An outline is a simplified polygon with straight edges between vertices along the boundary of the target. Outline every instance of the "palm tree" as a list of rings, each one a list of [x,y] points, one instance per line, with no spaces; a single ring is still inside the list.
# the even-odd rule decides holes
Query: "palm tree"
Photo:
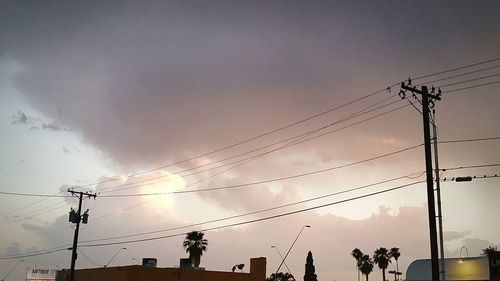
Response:
[[[359,248],[355,248],[351,253],[351,255],[355,258],[356,262],[356,265],[358,273],[358,281],[360,280],[360,261],[364,254],[363,254]]]
[[[496,252],[498,251],[496,246],[488,246],[488,247],[482,250],[483,251],[483,255],[486,256],[490,257],[492,253]]]
[[[401,254],[398,247],[394,247],[389,250],[389,256],[390,258],[394,258],[396,262],[396,272],[399,272],[398,265],[398,258],[399,258]],[[399,279],[399,275],[397,275],[398,280]]]
[[[203,232],[195,231],[187,233],[185,239],[182,246],[186,249],[186,253],[189,253],[189,257],[196,268],[200,265],[202,253],[207,250],[208,240],[203,238],[204,234]]]
[[[360,258],[359,265],[359,269],[363,275],[364,274],[366,277],[366,281],[370,280],[369,279],[369,275],[373,270],[374,265],[372,259],[368,256],[370,255],[364,255]]]
[[[391,262],[389,254],[389,252],[386,248],[382,247],[380,248],[375,250],[373,259],[374,263],[378,265],[378,266],[382,271],[383,281],[385,281],[386,280],[385,275],[385,271]]]

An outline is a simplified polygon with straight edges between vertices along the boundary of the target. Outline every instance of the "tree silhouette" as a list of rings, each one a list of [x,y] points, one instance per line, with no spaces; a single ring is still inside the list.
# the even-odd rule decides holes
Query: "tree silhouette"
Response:
[[[358,281],[360,280],[360,263],[361,259],[363,256],[364,255],[359,248],[355,248],[351,253],[352,254],[350,255],[354,257],[356,261],[356,265],[358,273]]]
[[[389,252],[386,248],[382,247],[380,248],[375,250],[373,258],[373,262],[378,265],[378,267],[382,270],[382,274],[383,280],[384,281],[386,280],[385,275],[385,271],[390,263],[391,263]]]
[[[496,246],[488,246],[488,247],[482,250],[484,256],[486,256],[490,257],[493,253],[498,251]]]
[[[203,254],[203,252],[207,250],[208,240],[203,238],[205,233],[197,231],[193,231],[188,233],[187,232],[185,239],[183,243],[183,247],[185,248],[187,253],[189,253],[189,257],[196,268],[200,265],[201,257]]]
[[[360,260],[359,265],[359,270],[360,270],[362,274],[366,276],[366,281],[369,281],[369,275],[373,270],[374,265],[372,259],[368,256],[370,255],[363,255]]]
[[[390,258],[394,258],[396,262],[396,271],[399,272],[398,264],[398,260],[401,254],[398,247],[394,247],[389,250],[389,254]],[[397,275],[398,280],[399,279],[399,275]]]
[[[317,276],[315,273],[315,267],[313,263],[313,258],[312,253],[310,250],[306,258],[305,271],[304,277],[304,281],[317,281]]]
[[[269,276],[271,277],[266,278],[266,281],[295,281],[295,279],[293,275],[289,273],[278,272],[277,274],[275,273],[273,273]]]

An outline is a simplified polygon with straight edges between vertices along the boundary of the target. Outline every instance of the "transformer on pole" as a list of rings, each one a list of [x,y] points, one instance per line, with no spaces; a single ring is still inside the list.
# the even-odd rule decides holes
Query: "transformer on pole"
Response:
[[[77,197],[79,200],[78,210],[71,208],[71,211],[69,213],[69,221],[76,224],[74,235],[72,250],[71,262],[70,277],[70,281],[74,281],[74,273],[77,256],[77,249],[79,230],[80,222],[84,224],[88,224],[88,208],[82,215],[81,211],[82,201],[85,196],[89,198],[96,198],[96,194],[89,193],[83,192],[79,192],[68,189],[68,190],[72,195]]]

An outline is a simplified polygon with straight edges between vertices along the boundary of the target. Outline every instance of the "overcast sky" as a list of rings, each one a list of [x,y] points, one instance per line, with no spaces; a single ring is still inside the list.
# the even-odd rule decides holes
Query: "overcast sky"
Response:
[[[458,257],[461,246],[467,247],[469,256],[478,256],[488,245],[500,245],[498,220],[500,191],[498,178],[477,179],[462,184],[449,180],[458,176],[491,176],[499,173],[500,153],[500,22],[498,1],[83,1],[0,1],[0,193],[0,260],[0,276],[6,274],[23,256],[40,251],[67,248],[74,236],[67,216],[71,207],[77,208],[77,198],[13,196],[5,193],[68,195],[67,188],[98,193],[97,199],[84,199],[84,209],[89,209],[89,223],[81,228],[78,269],[105,265],[120,248],[125,247],[110,265],[127,265],[138,263],[142,257],[156,257],[160,266],[174,266],[187,255],[182,248],[183,232],[222,227],[205,233],[210,245],[200,264],[210,270],[229,270],[235,264],[248,264],[251,257],[267,257],[267,275],[275,271],[281,259],[271,245],[276,245],[284,255],[304,224],[312,227],[304,230],[286,261],[297,280],[302,279],[307,251],[312,251],[319,280],[357,281],[355,262],[349,253],[356,247],[371,255],[377,247],[401,248],[400,268],[403,272],[414,259],[429,258],[429,234],[424,171],[422,120],[419,102],[408,93],[403,101],[398,94],[400,82],[413,76],[413,84],[441,87],[443,99],[435,104],[439,141],[457,141],[439,144],[439,164],[446,181],[442,183],[445,250],[447,257]],[[27,267],[69,268],[70,252],[64,251],[24,258],[7,280],[22,280]],[[380,270],[375,268],[370,280],[382,280]],[[363,198],[359,197],[401,186],[402,188]],[[227,187],[229,188],[187,193],[178,192]],[[153,238],[149,242],[118,243]],[[285,216],[281,215],[309,208],[313,209]],[[164,196],[143,194],[177,192]],[[257,220],[229,228],[225,226]],[[134,197],[105,197],[142,194]],[[360,186],[365,188],[337,194]]]

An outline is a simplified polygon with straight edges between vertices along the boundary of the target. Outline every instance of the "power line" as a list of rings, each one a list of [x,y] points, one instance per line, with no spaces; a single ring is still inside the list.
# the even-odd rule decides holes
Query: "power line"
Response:
[[[235,147],[240,145],[286,129],[326,114],[339,109],[355,103],[390,89],[395,86],[399,85],[399,83],[395,83],[381,90],[376,91],[364,96],[341,105],[324,111],[289,124],[253,137],[243,140],[239,142],[216,149],[196,156],[172,163],[137,173],[129,174],[127,177],[138,175],[184,163],[219,152],[228,149]],[[415,80],[421,79],[433,76],[451,72],[459,70],[500,60],[500,57],[488,60],[471,64],[434,73],[413,78]],[[73,188],[80,188],[93,185],[119,180],[119,178],[115,178],[84,185],[76,186]]]
[[[44,198],[42,199],[41,199],[23,206],[18,208],[13,209],[9,211],[3,213],[0,215],[4,216],[22,209],[32,206],[47,200],[48,198]],[[62,191],[59,191],[59,192],[52,194],[55,195],[62,193]],[[0,194],[2,194],[1,191]]]
[[[331,112],[345,107],[368,98],[377,94],[385,92],[387,88],[376,91],[362,97],[353,100],[343,104],[305,118],[286,125],[270,131],[264,133],[238,142],[233,144],[229,145],[192,157],[169,164],[136,173],[130,174],[126,177],[134,176],[169,167],[181,164],[203,157],[225,150],[235,147],[272,134],[286,129],[291,127],[308,121]],[[97,182],[90,184],[75,186],[75,188],[79,188],[107,182],[114,181],[118,180],[120,178],[115,178]],[[389,88],[397,85],[397,83],[389,87]]]
[[[337,169],[362,163],[386,157],[406,151],[411,150],[417,147],[422,146],[422,144],[419,144],[386,154],[380,155],[379,156],[363,160],[329,168],[291,176],[263,181],[220,187],[216,187],[215,189],[224,189],[236,187],[240,187],[250,185],[254,185],[272,182],[300,177],[324,172],[331,170]],[[496,137],[476,138],[452,140],[439,141],[438,143],[445,144],[470,142],[485,141],[500,140],[500,136],[494,136]],[[38,194],[16,193],[9,193],[9,195],[37,197],[54,197],[54,195],[46,194]],[[157,193],[163,195],[168,194],[185,193],[189,193],[201,191],[208,191],[212,189],[199,189],[197,190],[192,190],[178,191],[167,193]],[[123,195],[103,195],[99,197],[109,198],[116,197],[123,197]],[[476,167],[488,167],[479,165]],[[70,197],[68,196],[56,196],[59,197]]]
[[[454,92],[470,89],[480,87],[489,85],[496,84],[500,83],[500,80],[497,81],[489,82],[475,85],[466,87],[460,88],[444,91],[442,92],[448,94]]]
[[[350,198],[329,203],[293,211],[251,220],[209,228],[201,230],[205,232],[230,227],[253,223],[286,216],[308,211],[326,207],[360,199],[396,190],[422,183],[426,181],[418,181],[412,183],[406,184],[383,190]],[[187,233],[179,233],[175,234],[149,238],[116,242],[84,245],[79,246],[82,247],[95,247],[113,245],[125,244],[143,242],[168,238],[182,236]],[[69,246],[67,245],[48,250],[41,251],[23,255],[11,256],[6,256],[0,257],[0,260],[5,260],[42,255],[59,251],[67,250],[67,248],[60,248]],[[486,176],[480,178],[499,178],[495,175],[493,176]],[[114,238],[106,238],[102,240],[110,240]]]
[[[418,181],[412,183],[406,184],[391,188],[354,197],[320,205],[311,207],[288,212],[256,219],[226,225],[202,229],[200,231],[204,232],[216,230],[224,228],[237,226],[278,218],[291,215],[313,210],[335,205],[365,198],[389,192],[393,191],[418,184],[425,182],[426,181]],[[93,244],[82,245],[81,247],[95,247],[113,245],[127,244],[134,243],[150,241],[168,238],[185,235],[187,233],[179,233],[181,234],[176,234],[156,237],[141,239],[107,243]]]
[[[451,140],[439,141],[437,142],[443,144],[454,143],[473,142],[480,141],[481,141],[500,140],[500,136],[496,137],[478,138],[471,139],[467,139]]]
[[[414,80],[419,79],[450,72],[470,67],[495,61],[500,60],[500,58],[496,58],[494,59],[485,61],[456,68],[427,75],[413,78]],[[477,70],[440,79],[433,81],[427,82],[425,83],[430,83],[438,81],[441,81],[462,76],[479,72],[491,69],[498,67],[498,66],[494,66]],[[500,83],[500,81],[493,81],[495,82],[490,82],[457,89],[449,90],[451,91],[445,91],[448,93],[477,87]],[[350,101],[353,103],[363,99],[365,99],[369,96],[364,96],[356,100]],[[374,95],[384,91],[380,90],[369,95]],[[46,200],[44,199],[30,204],[29,205],[35,204],[41,201]],[[388,89],[398,84],[397,83],[387,88]],[[334,110],[337,108],[332,108],[329,112]],[[0,194],[6,194],[6,192],[0,192]],[[348,104],[345,104],[338,107],[346,106]],[[311,116],[310,119],[315,118],[315,116]],[[89,186],[87,185],[83,185],[78,187]],[[41,197],[36,195],[28,195],[30,196],[34,196]],[[44,195],[40,195],[43,197],[49,197]],[[25,195],[19,193],[20,196]],[[16,193],[9,193],[13,195]],[[9,212],[15,211],[14,209]],[[321,113],[316,115],[322,115]],[[176,165],[174,163],[170,165]],[[27,207],[25,206],[20,209]],[[144,171],[140,173],[145,173]],[[293,124],[288,125],[292,126]]]
[[[238,160],[234,162],[192,173],[182,176],[186,177],[211,170],[238,163],[248,160],[253,160],[263,156],[289,147],[298,144],[317,138],[316,136],[307,140],[300,141],[300,139],[321,131],[338,124],[372,112],[399,102],[399,100],[371,109],[370,108],[393,97],[390,97],[385,99],[346,117],[313,130],[277,141],[273,143],[269,144],[235,155],[219,160],[185,169],[175,173],[179,174],[226,161],[233,159],[268,148],[288,142],[290,143],[260,154],[246,158]],[[110,187],[100,190],[101,193],[108,192],[112,192],[108,189],[130,185],[134,185],[141,183],[163,178],[163,176],[160,176],[151,178]],[[382,115],[378,115],[374,117],[366,119],[361,122],[358,122],[352,125],[344,127],[342,129],[350,127],[373,119]],[[395,111],[393,110],[386,112],[389,113]],[[324,136],[325,135],[321,135],[317,137]]]
[[[377,195],[412,186],[423,182],[425,181],[419,181],[407,184],[406,184],[383,190],[370,193],[333,202],[297,210],[265,217],[231,224],[203,229],[203,232],[211,231],[220,229],[263,221],[282,217],[331,206],[352,201]],[[186,233],[175,234],[162,236],[149,238],[116,242],[93,244],[81,245],[78,247],[95,247],[113,245],[136,243],[157,240],[185,235]],[[6,256],[0,257],[0,260],[15,259],[32,256],[36,256],[66,250],[68,245],[60,246],[51,250],[41,251],[23,255],[11,256]]]
[[[430,84],[447,80],[455,78],[462,77],[468,75],[477,73],[482,72],[500,67],[500,65],[496,65],[494,66],[485,68],[477,70],[459,74],[450,76],[443,78],[430,81],[423,82],[420,84]]]
[[[486,179],[497,178],[499,177],[498,174],[493,174],[489,175],[480,175],[461,177],[452,177],[451,179],[443,178],[442,181],[444,182],[449,181],[453,181],[457,182],[462,181],[471,181],[477,179]]]
[[[255,157],[260,157],[268,154],[275,151],[279,150],[284,149],[290,146],[295,145],[315,139],[338,131],[343,130],[348,128],[385,115],[409,106],[410,105],[404,105],[390,110],[370,117],[345,126],[340,128],[317,135],[312,137],[288,144],[283,146],[261,154],[259,155],[236,161],[230,164],[234,164],[246,160],[251,160]],[[121,185],[115,186],[118,187],[128,185],[134,185],[138,183],[161,178],[163,177],[155,177],[155,178]],[[229,164],[218,166],[219,167],[227,166]],[[129,187],[129,188],[134,188],[138,186]],[[107,196],[100,196],[103,197],[109,197]],[[120,189],[121,191],[125,189]],[[207,171],[209,170],[204,170]],[[162,181],[157,181],[160,182]],[[147,183],[150,184],[152,183]]]
[[[417,80],[434,76],[451,72],[476,66],[489,63],[500,60],[500,56],[496,58],[487,60],[476,63],[471,64],[463,66],[450,69],[443,71],[433,73],[426,75],[421,76],[412,78],[413,80]]]
[[[300,144],[326,135],[328,134],[322,134],[305,139],[301,137],[306,137],[313,134],[321,131],[332,126],[340,123],[363,115],[393,104],[400,102],[401,101],[395,101],[390,103],[376,108],[359,114],[352,115],[333,123],[324,126],[318,129],[313,130],[303,134],[299,135],[297,139],[296,137],[290,138],[285,141],[292,141],[292,142],[271,150],[258,155],[255,157],[260,157],[286,148]],[[377,117],[393,112],[398,109],[404,108],[404,105],[394,110],[390,110],[379,115],[373,116],[362,120],[362,122],[357,122],[341,128],[343,129],[348,128],[374,119]],[[251,159],[255,158],[250,156],[249,158],[244,159],[231,163],[232,164]],[[200,172],[197,172],[186,175],[187,176],[194,175]],[[216,167],[222,167],[227,165],[227,164]],[[203,170],[202,173],[209,170]],[[338,130],[333,131],[337,132]]]
[[[417,148],[422,146],[423,144],[416,145],[381,155],[358,161],[323,169],[300,174],[266,180],[259,181],[255,182],[231,185],[219,187],[201,189],[189,190],[174,191],[170,192],[154,193],[130,194],[114,195],[101,195],[100,198],[114,198],[131,197],[154,196],[170,194],[178,194],[198,192],[202,192],[227,189],[237,188],[247,186],[263,184],[292,179],[298,178],[331,171],[352,166],[376,160],[380,159],[394,155]]]
[[[213,220],[191,224],[183,226],[179,226],[165,229],[128,235],[109,237],[111,238],[104,238],[82,241],[82,243],[116,239],[123,238],[145,235],[175,230],[207,224],[233,219],[256,214],[269,211],[283,208],[305,203],[338,195],[351,192],[360,190],[379,185],[403,179],[408,178],[414,179],[420,177],[423,173],[416,177],[410,177],[409,175],[397,177],[373,183],[336,192],[307,199],[273,207],[259,210],[243,214],[236,215]]]
[[[19,215],[15,216],[11,216],[9,220],[9,218],[7,218],[0,222],[0,224],[4,224],[9,223],[28,218],[33,217],[35,217],[41,214],[48,213],[61,208],[62,207],[66,207],[66,202],[62,201],[55,205],[51,205],[35,210]]]
[[[491,164],[487,164],[475,165],[464,166],[449,168],[445,168],[439,170],[443,171],[447,171],[460,170],[464,169],[481,168],[492,167],[496,167],[500,166],[500,163],[495,163]]]
[[[346,129],[351,127],[374,119],[401,109],[407,106],[405,105],[370,117],[334,130],[327,132],[305,139],[294,141],[293,142],[260,154],[246,158],[238,160],[229,164],[225,164],[198,172],[189,174],[187,175],[183,175],[184,177],[189,176],[214,169],[238,163],[249,160],[249,161],[289,147],[295,145],[299,144],[336,132]],[[137,184],[147,182],[150,184],[164,181],[165,180],[156,181],[151,183],[151,181],[163,178],[163,176],[160,176],[151,178],[123,184],[112,187],[113,189],[119,187],[128,186],[132,185],[126,189],[135,188],[141,185]],[[240,156],[254,152],[262,148],[266,148],[283,142],[292,140],[297,137],[293,137],[285,140],[279,141],[270,145],[252,150],[238,155],[236,156]],[[309,132],[299,136],[302,137],[307,136],[307,133],[319,131],[317,130],[313,130]],[[109,190],[100,193],[111,192],[113,191]],[[235,157],[230,157],[223,160],[222,161],[233,158]],[[198,183],[193,183],[188,186],[191,186]],[[125,189],[120,189],[121,192]]]
[[[500,76],[500,74],[493,74],[491,75],[490,75],[479,77],[474,78],[466,80],[456,82],[448,84],[438,86],[438,87],[443,88],[455,85],[467,83],[476,81],[486,79],[493,77]]]
[[[470,166],[451,168],[443,169],[439,169],[442,171],[446,171],[458,169],[473,168],[480,168],[489,167],[500,166],[500,162],[499,164],[486,164]],[[150,202],[151,200],[148,201],[139,203],[127,208],[99,217],[94,220],[95,221],[103,219],[103,218],[111,216],[122,212]],[[404,176],[411,179],[414,179],[420,177],[421,175],[416,177]],[[208,222],[204,222],[203,224],[210,223]],[[83,242],[87,242],[89,241],[85,241]]]
[[[0,194],[5,195],[21,196],[32,197],[38,197],[55,198],[68,198],[71,196],[59,195],[42,194],[24,193],[8,192],[0,191]]]
[[[29,253],[20,255],[12,256],[0,256],[0,260],[7,260],[23,258],[37,256],[49,254],[57,252],[69,250],[67,248],[63,248],[57,247],[59,248],[56,248],[48,250],[44,250],[36,252]],[[66,247],[71,245],[68,244]]]

